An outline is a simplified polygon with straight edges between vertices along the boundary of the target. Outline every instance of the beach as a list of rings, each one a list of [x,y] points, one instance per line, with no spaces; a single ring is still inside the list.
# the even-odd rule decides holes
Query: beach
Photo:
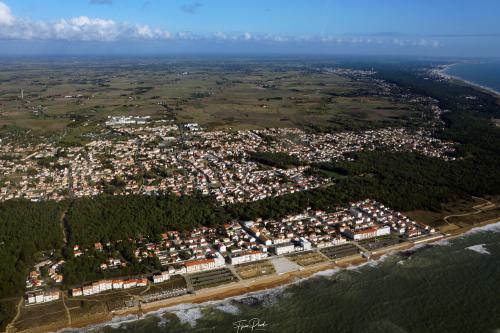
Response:
[[[138,307],[134,307],[112,312],[107,314],[96,314],[72,318],[71,328],[78,328],[95,327],[101,324],[112,323],[116,321],[140,320],[149,314],[183,305],[191,305],[221,301],[244,295],[250,295],[257,292],[270,291],[277,288],[284,288],[308,279],[318,274],[323,274],[329,271],[339,271],[363,266],[367,264],[374,263],[388,255],[404,251],[430,243],[445,242],[459,237],[476,228],[480,228],[498,222],[497,218],[468,227],[457,229],[445,234],[439,234],[421,239],[416,242],[406,242],[380,249],[374,252],[370,259],[359,256],[349,257],[335,261],[325,262],[301,268],[301,269],[279,275],[273,275],[235,282],[215,287],[200,290],[195,293],[143,304]],[[27,330],[21,331],[26,333],[66,331],[68,327],[67,322],[59,321]]]
[[[442,78],[446,80],[452,80],[461,82],[475,87],[479,89],[500,98],[500,91],[495,89],[463,77],[462,76],[450,74],[449,71],[455,66],[464,64],[464,62],[456,62],[447,65],[443,65],[438,67],[438,68],[431,71],[432,74]]]

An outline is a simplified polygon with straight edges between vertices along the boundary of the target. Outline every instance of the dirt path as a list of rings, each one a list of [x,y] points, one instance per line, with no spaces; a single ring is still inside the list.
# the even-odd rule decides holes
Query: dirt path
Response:
[[[16,307],[16,314],[15,316],[9,324],[7,325],[5,333],[12,333],[17,331],[15,327],[15,322],[19,319],[21,312],[21,308],[23,304],[23,298],[21,297]]]
[[[72,321],[70,311],[68,307],[67,308],[66,299],[66,295],[63,294],[62,301],[64,307],[66,312],[67,318],[67,323],[68,327],[71,327],[72,323]]]
[[[59,223],[60,223],[60,227],[62,232],[63,239],[65,246],[67,243],[67,231],[66,227],[65,220],[66,215],[69,208],[65,208],[65,209],[61,215]]]
[[[450,225],[455,225],[447,220],[450,218],[455,217],[460,217],[478,214],[483,212],[497,207],[497,205],[483,198],[475,197],[473,198],[478,199],[479,199],[485,202],[482,204],[476,205],[472,207],[473,211],[465,213],[459,214],[451,214],[444,217],[443,219],[446,223]]]

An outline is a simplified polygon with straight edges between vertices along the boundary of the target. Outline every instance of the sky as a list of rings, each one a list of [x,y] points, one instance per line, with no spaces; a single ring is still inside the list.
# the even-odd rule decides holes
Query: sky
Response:
[[[225,54],[328,54],[393,55],[472,57],[500,57],[500,0],[250,0],[75,0],[0,0],[0,55],[27,54],[172,54],[181,53],[206,54],[210,53]]]

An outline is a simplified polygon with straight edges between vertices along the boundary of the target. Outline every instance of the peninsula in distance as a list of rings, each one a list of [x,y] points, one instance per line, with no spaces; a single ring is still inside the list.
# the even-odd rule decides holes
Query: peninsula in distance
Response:
[[[158,1],[78,0],[70,1],[0,0],[0,333],[98,333],[275,332],[494,333],[500,331],[500,27],[498,1],[445,0],[441,1],[354,0],[265,1],[189,0]]]

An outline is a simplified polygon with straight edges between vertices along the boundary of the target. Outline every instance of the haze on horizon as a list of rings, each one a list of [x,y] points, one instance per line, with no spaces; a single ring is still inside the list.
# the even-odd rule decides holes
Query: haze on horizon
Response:
[[[0,55],[73,54],[209,54],[336,54],[477,57],[500,57],[500,2],[493,0],[474,1],[470,0],[426,0],[412,1],[384,0],[316,0],[287,2],[274,0],[267,1],[177,0],[168,1],[154,0],[0,0]]]

